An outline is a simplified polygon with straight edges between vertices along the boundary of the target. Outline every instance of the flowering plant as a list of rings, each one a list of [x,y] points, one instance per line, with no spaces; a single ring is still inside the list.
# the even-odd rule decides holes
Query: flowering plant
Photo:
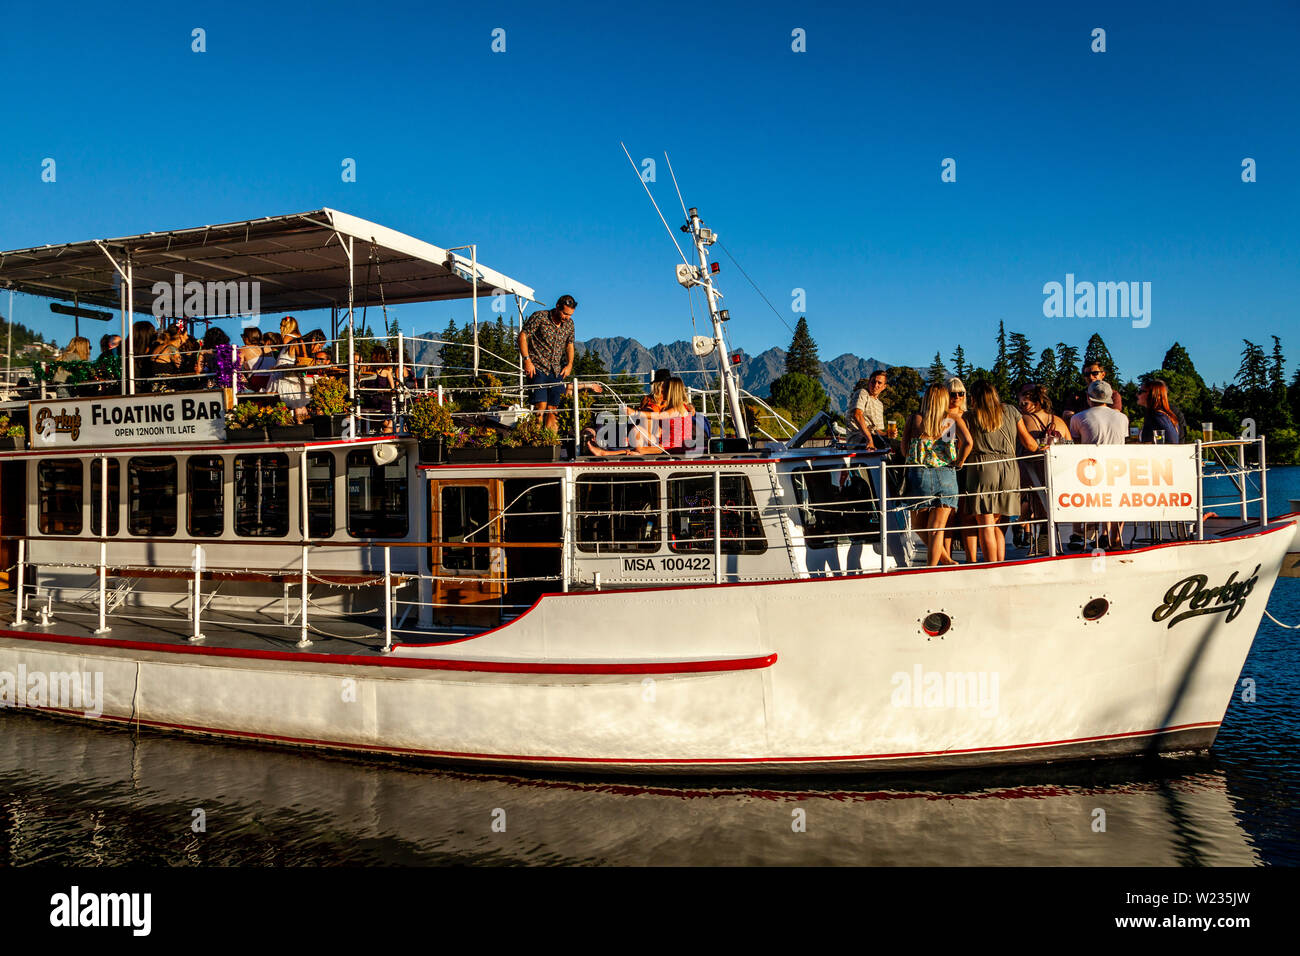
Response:
[[[347,413],[349,409],[347,386],[342,379],[332,376],[318,376],[312,387],[309,407],[312,415],[321,416],[341,415]]]
[[[452,404],[439,404],[435,394],[424,394],[409,405],[407,411],[408,428],[413,436],[420,440],[428,440],[441,436],[446,437],[453,436],[458,432],[453,416],[456,406]]]

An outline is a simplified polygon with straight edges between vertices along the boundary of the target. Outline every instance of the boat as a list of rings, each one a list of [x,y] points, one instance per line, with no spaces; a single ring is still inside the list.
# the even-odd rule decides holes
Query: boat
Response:
[[[626,774],[830,774],[985,766],[1201,751],[1212,745],[1287,553],[1296,550],[1297,514],[1268,517],[1264,437],[1163,446],[1050,446],[1042,456],[1040,551],[1009,551],[1007,562],[926,568],[889,453],[846,448],[823,415],[781,440],[752,436],[725,332],[728,318],[708,255],[717,237],[692,207],[683,218],[696,255],[675,268],[676,282],[704,293],[714,333],[694,342],[715,381],[694,392],[713,431],[683,454],[598,456],[581,436],[583,388],[573,382],[572,437],[562,455],[422,461],[420,442],[403,429],[406,392],[444,395],[436,380],[399,390],[383,431],[354,407],[330,434],[252,434],[226,425],[247,396],[234,372],[217,372],[216,388],[150,392],[130,350],[132,319],[151,312],[164,288],[191,320],[215,315],[213,286],[242,308],[237,282],[256,283],[262,313],[329,309],[332,345],[355,395],[358,309],[466,298],[513,304],[520,322],[535,290],[479,263],[477,246],[445,249],[335,209],[0,253],[0,286],[31,295],[118,310],[127,351],[120,378],[92,394],[8,391],[4,412],[29,427],[23,446],[0,451],[0,563],[8,588],[0,597],[0,705],[125,726],[509,769]],[[1125,520],[1136,537],[1116,551],[1071,553],[1058,539],[1067,522]],[[1241,488],[1238,515],[1206,497],[1207,469]],[[412,341],[398,335],[392,365],[405,384]]]

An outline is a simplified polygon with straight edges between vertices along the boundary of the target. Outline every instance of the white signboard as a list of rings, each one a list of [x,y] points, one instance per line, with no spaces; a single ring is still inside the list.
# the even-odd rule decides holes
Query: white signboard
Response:
[[[1051,445],[1048,450],[1048,465],[1051,476],[1051,519],[1056,522],[1143,521],[1195,521],[1198,499],[1197,446],[1144,444],[1106,445]]]
[[[187,393],[169,393],[31,402],[28,406],[32,449],[205,442],[225,440],[224,401],[220,392],[204,391]]]

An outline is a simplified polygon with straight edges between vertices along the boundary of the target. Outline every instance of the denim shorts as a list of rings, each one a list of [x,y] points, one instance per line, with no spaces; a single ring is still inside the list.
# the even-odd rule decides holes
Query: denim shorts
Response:
[[[958,490],[955,468],[949,467],[927,467],[912,466],[908,468],[907,497],[918,499],[909,503],[910,509],[925,509],[937,507],[957,508]]]
[[[554,409],[563,406],[565,389],[564,379],[560,377],[558,373],[545,372],[539,368],[534,375],[529,378],[529,383],[533,388],[531,394],[531,405],[545,403]]]

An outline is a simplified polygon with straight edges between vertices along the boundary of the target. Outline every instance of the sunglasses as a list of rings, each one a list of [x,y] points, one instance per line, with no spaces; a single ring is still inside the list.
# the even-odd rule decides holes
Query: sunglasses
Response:
[[[965,397],[966,392],[962,391],[955,391],[950,394],[954,397],[958,398]]]
[[[1103,374],[1103,370],[1090,370],[1085,373],[1087,377],[1098,377]]]

